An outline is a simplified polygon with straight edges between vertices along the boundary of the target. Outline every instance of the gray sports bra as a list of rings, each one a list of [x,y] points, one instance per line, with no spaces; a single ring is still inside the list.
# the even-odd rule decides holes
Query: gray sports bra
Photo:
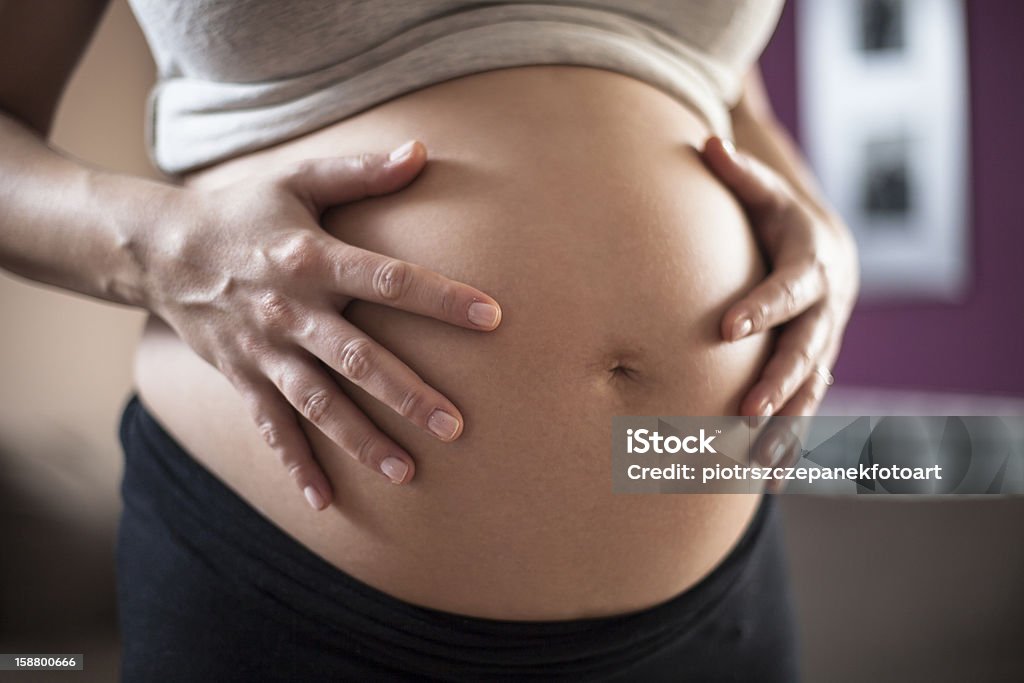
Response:
[[[776,24],[784,0],[590,0],[586,2],[479,2],[452,0],[129,0],[153,52],[160,75],[148,101],[147,139],[152,161],[166,173],[177,174],[312,131],[402,94],[452,78],[498,68],[539,64],[570,64],[604,68],[646,81],[689,105],[718,134],[731,135],[728,111],[739,96],[742,78],[762,50]]]

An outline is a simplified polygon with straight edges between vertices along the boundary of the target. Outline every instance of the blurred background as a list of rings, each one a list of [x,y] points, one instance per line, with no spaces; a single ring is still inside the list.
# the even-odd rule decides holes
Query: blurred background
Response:
[[[761,63],[777,115],[809,153],[831,195],[838,193],[870,261],[864,274],[866,295],[853,315],[823,414],[1024,414],[1024,365],[1018,357],[1024,340],[1023,195],[1016,170],[1024,153],[1024,96],[1019,73],[1024,60],[1024,4],[1018,0],[791,0]],[[119,505],[120,449],[115,436],[119,413],[131,390],[131,356],[144,318],[141,313],[45,289],[0,273],[0,345],[0,652],[85,652],[87,669],[76,680],[114,681],[118,654],[113,585],[113,549]],[[804,640],[803,664],[807,681],[1024,681],[1024,499],[923,500],[833,499],[791,496],[783,498],[790,558]],[[62,103],[52,143],[91,164],[156,178],[142,142],[145,99],[155,68],[125,0],[114,0]],[[821,44],[807,37],[834,29],[841,12],[857,12],[849,58],[862,51],[870,83],[930,82],[935,78],[963,89],[940,87],[925,107],[885,107],[888,98],[868,98],[878,119],[837,122],[808,103],[808,93],[827,92],[827,81],[809,67],[846,57],[814,54]],[[956,12],[927,34],[945,56],[938,72],[913,59],[921,7],[930,3],[954,5]],[[947,151],[947,175],[936,178],[922,171],[937,149]],[[895,121],[895,136],[857,138],[857,129],[882,130]],[[845,168],[818,168],[836,158],[853,160]],[[949,116],[937,126],[929,108]],[[821,131],[841,132],[822,144]],[[933,222],[936,206],[951,207]],[[947,188],[941,198],[928,196],[937,187]],[[817,1],[833,9],[807,11]]]

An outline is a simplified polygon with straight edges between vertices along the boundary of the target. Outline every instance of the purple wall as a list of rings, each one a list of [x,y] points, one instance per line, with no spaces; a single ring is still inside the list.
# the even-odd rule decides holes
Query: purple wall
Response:
[[[1024,25],[1024,3],[1019,0],[988,0],[966,3],[969,45],[971,220],[969,236],[973,270],[969,294],[961,304],[919,303],[871,303],[858,306],[850,323],[835,373],[840,382],[850,384],[1024,395],[1024,228],[1024,93],[1021,88],[1024,45],[1019,28]],[[794,2],[808,0],[790,0],[761,64],[777,115],[799,140],[796,69]]]

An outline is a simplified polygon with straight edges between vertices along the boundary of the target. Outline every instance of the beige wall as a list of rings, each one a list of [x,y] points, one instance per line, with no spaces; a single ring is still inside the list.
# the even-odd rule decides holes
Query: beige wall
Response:
[[[84,682],[117,680],[118,643],[114,626],[113,557],[121,457],[116,432],[118,413],[130,390],[132,352],[144,318],[143,313],[55,291],[0,273],[0,559],[0,652],[77,652],[86,654],[86,671],[74,677]],[[56,121],[52,144],[94,165],[138,175],[157,176],[147,160],[143,138],[145,96],[154,78],[154,67],[141,34],[124,0],[114,0],[68,89]]]
[[[117,511],[116,483],[120,457],[115,433],[118,410],[129,390],[131,354],[144,316],[139,312],[52,290],[5,275],[0,278],[0,311],[4,312],[0,344],[0,451],[9,469],[13,461],[22,490],[45,490],[63,495],[77,514],[109,521]],[[156,175],[146,157],[143,139],[145,95],[154,77],[154,66],[139,30],[124,0],[114,1],[59,107],[52,144],[92,164],[133,174]]]

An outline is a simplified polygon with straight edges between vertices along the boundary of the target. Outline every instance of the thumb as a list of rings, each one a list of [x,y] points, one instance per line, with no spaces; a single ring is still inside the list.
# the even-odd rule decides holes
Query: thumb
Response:
[[[412,140],[400,146],[389,154],[379,153],[366,153],[354,155],[308,159],[299,162],[288,175],[289,186],[301,196],[308,198],[319,212],[331,206],[395,192],[407,185],[418,175],[425,165],[427,155],[425,147],[420,141]]]
[[[757,212],[777,209],[789,199],[789,192],[785,180],[773,170],[755,158],[736,150],[732,143],[717,136],[711,136],[706,142],[701,155],[705,162],[715,174],[733,193],[746,208]]]

